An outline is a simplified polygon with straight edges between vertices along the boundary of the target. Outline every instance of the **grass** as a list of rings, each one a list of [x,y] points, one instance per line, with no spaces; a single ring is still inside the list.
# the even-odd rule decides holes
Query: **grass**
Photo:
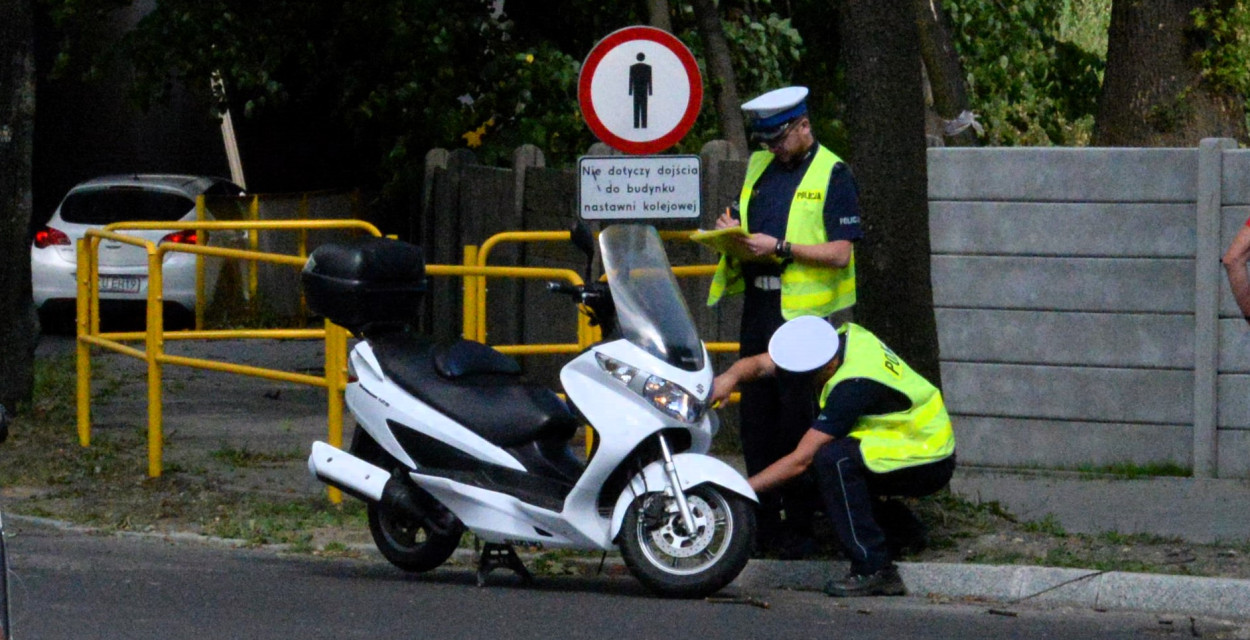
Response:
[[[306,455],[300,451],[281,452],[277,453],[252,451],[244,447],[235,447],[224,443],[220,448],[209,453],[212,458],[232,468],[258,467],[301,459]]]
[[[1068,535],[1056,517],[1052,514],[1048,514],[1040,520],[1022,523],[1022,529],[1027,532],[1036,533],[1057,537],[1065,537]]]
[[[1075,468],[1078,472],[1086,473],[1112,475],[1122,479],[1137,479],[1153,477],[1189,477],[1193,474],[1190,468],[1171,462],[1153,462],[1145,463],[1119,462],[1106,465],[1082,465]]]
[[[356,500],[346,501],[339,507],[331,506],[324,498],[306,499],[278,502],[254,496],[245,496],[240,502],[230,505],[218,505],[218,513],[206,527],[204,533],[220,537],[244,540],[250,544],[291,544],[311,550],[312,531],[320,528],[352,526],[362,530],[367,527],[364,504]]]
[[[1126,534],[1114,531],[1107,531],[1093,537],[1104,544],[1116,546],[1147,545],[1184,544],[1180,538],[1162,536],[1151,534]]]
[[[301,452],[265,453],[229,444],[181,461],[166,460],[162,476],[150,479],[146,473],[146,426],[141,417],[131,426],[96,427],[89,448],[78,443],[75,420],[75,370],[73,356],[36,360],[34,401],[21,405],[12,425],[9,440],[0,447],[0,486],[24,498],[6,501],[5,511],[70,521],[114,531],[187,530],[259,544],[284,543],[296,550],[313,551],[312,532],[319,529],[367,530],[363,504],[352,499],[333,506],[324,496],[276,495],[272,492],[249,491],[227,486],[238,481],[238,471],[302,459]],[[124,381],[100,367],[94,377],[95,399],[116,393]],[[213,467],[227,469],[226,474],[210,472]],[[347,547],[340,543],[335,552],[342,553]]]
[[[1192,470],[1188,467],[1169,461],[1154,461],[1141,463],[1129,461],[1122,461],[1106,464],[1094,464],[1090,463],[1068,466],[1061,465],[1051,466],[1021,464],[1001,470],[1014,471],[1069,472],[1097,476],[1113,476],[1117,479],[1141,479],[1159,477],[1192,477]]]

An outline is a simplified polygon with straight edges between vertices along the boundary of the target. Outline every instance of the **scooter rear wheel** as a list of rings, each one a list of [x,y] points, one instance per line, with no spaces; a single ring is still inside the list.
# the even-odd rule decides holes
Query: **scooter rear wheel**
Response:
[[[457,549],[465,528],[458,522],[449,532],[440,534],[424,524],[413,520],[405,515],[387,509],[376,503],[370,503],[367,509],[369,528],[375,543],[381,553],[395,566],[408,572],[425,572],[441,566]]]
[[[739,495],[709,484],[704,484],[686,491],[686,496],[695,524],[695,532],[686,531],[681,516],[654,502],[673,500],[661,493],[650,493],[638,497],[627,510],[622,528],[620,548],[624,560],[631,571],[644,585],[659,594],[667,597],[696,598],[715,593],[735,579],[748,562],[755,526],[755,512],[750,502]]]

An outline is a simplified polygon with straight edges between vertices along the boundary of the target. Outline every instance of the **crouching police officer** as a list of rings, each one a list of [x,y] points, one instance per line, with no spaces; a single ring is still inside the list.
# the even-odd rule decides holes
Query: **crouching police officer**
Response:
[[[955,467],[955,445],[952,427],[939,390],[909,367],[875,335],[859,325],[847,323],[837,330],[823,319],[806,315],[784,323],[771,338],[767,353],[740,360],[714,380],[712,402],[724,401],[739,383],[765,377],[807,374],[821,411],[793,451],[748,479],[756,492],[768,492],[814,468],[826,512],[851,562],[850,572],[845,578],[828,580],[823,590],[830,596],[905,595],[906,588],[893,562],[892,543],[899,543],[898,535],[918,535],[919,522],[899,501],[881,502],[881,497],[923,497],[946,487]],[[899,522],[912,531],[882,530]],[[884,524],[883,515],[894,522]]]

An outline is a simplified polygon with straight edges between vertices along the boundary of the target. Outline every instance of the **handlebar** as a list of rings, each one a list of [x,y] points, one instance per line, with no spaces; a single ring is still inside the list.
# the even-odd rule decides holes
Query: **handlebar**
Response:
[[[602,327],[605,333],[611,333],[616,329],[615,311],[609,287],[606,283],[593,282],[582,285],[573,285],[568,283],[556,281],[547,281],[546,286],[549,292],[562,294],[570,296],[581,305],[584,312],[588,313],[592,325],[598,325]]]
[[[580,296],[583,288],[577,285],[573,285],[568,283],[555,281],[550,281],[545,284],[549,292],[575,296]]]

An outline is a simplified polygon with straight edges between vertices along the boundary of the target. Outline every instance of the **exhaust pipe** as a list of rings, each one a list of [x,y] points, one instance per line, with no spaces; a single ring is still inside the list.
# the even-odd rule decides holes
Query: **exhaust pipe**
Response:
[[[325,443],[315,441],[308,462],[310,472],[319,480],[364,501],[377,503],[386,510],[404,515],[426,526],[437,533],[445,535],[454,529],[456,521],[454,514],[447,510],[425,491],[414,485],[399,472],[393,474],[356,456]]]
[[[315,441],[308,462],[310,473],[319,480],[365,501],[372,502],[380,502],[386,485],[390,477],[390,472],[324,442]]]

